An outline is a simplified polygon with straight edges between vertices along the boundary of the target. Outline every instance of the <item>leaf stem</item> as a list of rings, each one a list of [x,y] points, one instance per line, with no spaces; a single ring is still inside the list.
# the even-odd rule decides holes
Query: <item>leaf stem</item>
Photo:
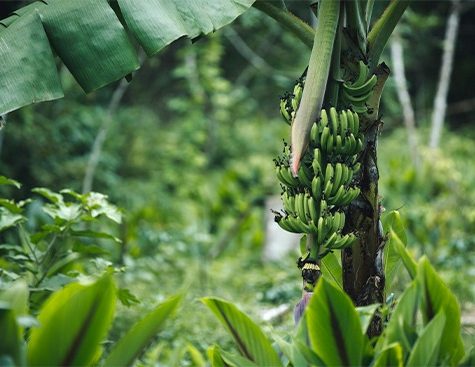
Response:
[[[306,23],[301,19],[290,12],[274,5],[270,1],[262,0],[258,0],[252,5],[257,9],[261,11],[274,19],[278,22],[285,28],[296,36],[306,45],[310,48],[313,46],[314,33],[315,33],[311,26]]]
[[[411,0],[393,0],[386,8],[381,16],[374,25],[368,35],[368,46],[369,51],[368,53],[369,65],[371,72],[375,69],[379,61],[379,59],[393,31]]]

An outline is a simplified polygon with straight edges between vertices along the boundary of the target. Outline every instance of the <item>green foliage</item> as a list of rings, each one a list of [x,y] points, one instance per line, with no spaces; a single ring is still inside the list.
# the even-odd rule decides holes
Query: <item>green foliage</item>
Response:
[[[216,316],[224,325],[232,335],[238,347],[240,352],[244,357],[258,365],[275,365],[279,364],[279,359],[277,354],[267,338],[256,324],[252,320],[233,305],[225,301],[214,298],[205,298],[201,301],[207,305]]]
[[[10,87],[2,89],[2,103],[0,113],[3,114],[32,103],[59,98],[63,96],[53,56],[52,48],[73,75],[84,91],[89,92],[110,83],[127,75],[139,68],[139,60],[131,39],[134,36],[149,54],[155,54],[171,42],[185,35],[193,39],[202,34],[207,34],[231,22],[250,7],[255,0],[239,1],[224,1],[217,7],[210,2],[197,5],[193,2],[164,6],[159,2],[148,2],[148,6],[134,7],[132,1],[122,0],[112,8],[106,0],[63,1],[59,0],[53,0],[46,2],[36,2],[19,9],[9,18],[1,22],[0,31],[0,38],[5,47],[0,50],[0,57],[6,61],[0,75],[1,85]],[[20,28],[28,31],[18,32]]]
[[[400,143],[405,137],[402,129],[382,137],[380,160],[380,170],[389,173],[381,176],[381,191],[386,193],[383,202],[388,211],[398,207],[403,217],[401,224],[407,232],[407,241],[395,230],[398,240],[390,233],[390,243],[387,249],[387,254],[391,253],[399,247],[408,245],[414,253],[427,255],[463,304],[472,301],[474,293],[473,276],[470,270],[475,262],[473,255],[474,242],[473,209],[475,199],[473,187],[474,176],[472,170],[467,169],[467,159],[475,154],[472,142],[472,133],[468,131],[463,136],[457,132],[446,131],[442,142],[441,151],[427,152],[422,148],[423,159],[421,168],[417,171],[411,164],[408,152],[401,151]],[[398,285],[397,279],[402,277],[396,276],[394,285]],[[389,232],[389,228],[385,224],[385,232]],[[459,276],[462,270],[464,277]]]
[[[104,366],[131,365],[137,357],[147,345],[152,337],[158,333],[164,322],[177,307],[181,299],[182,298],[177,296],[167,300],[141,320],[134,325],[124,337],[122,337],[103,363]]]
[[[68,285],[48,298],[40,310],[38,316],[39,327],[32,330],[28,346],[28,364],[34,366],[55,365],[89,365],[97,362],[100,353],[99,344],[106,335],[112,321],[116,295],[111,275],[107,274],[90,285],[78,283]],[[61,334],[61,338],[56,337]]]
[[[25,228],[34,228],[32,217],[24,215],[24,208],[31,200],[20,202],[3,199],[0,203],[4,212],[2,229],[10,243],[1,245],[2,261],[0,300],[0,325],[2,332],[2,342],[0,348],[0,360],[3,364],[26,365],[34,366],[39,365],[88,365],[97,364],[102,354],[101,344],[112,324],[117,298],[127,305],[139,301],[126,289],[117,289],[112,275],[119,270],[103,257],[87,261],[91,255],[104,254],[99,246],[83,242],[83,238],[93,241],[104,239],[120,242],[116,237],[105,232],[85,228],[99,224],[99,217],[105,217],[114,222],[120,222],[121,215],[117,208],[108,202],[105,195],[93,192],[83,195],[68,189],[57,193],[44,188],[32,190],[50,202],[40,205],[46,219],[35,232],[30,234]],[[155,308],[134,326],[118,343],[104,363],[129,365],[140,355],[159,331],[178,305],[181,297],[174,297]],[[96,265],[96,278],[85,276],[92,262]],[[20,186],[17,182],[1,177],[2,184]],[[8,224],[5,218],[19,216],[16,222]],[[20,237],[19,243],[10,242],[15,239],[14,233]],[[26,352],[24,339],[28,336]],[[31,328],[26,335],[24,328]]]
[[[382,335],[370,341],[365,334],[366,328],[378,305],[373,305],[365,309],[355,309],[350,299],[342,290],[323,278],[319,282],[312,296],[296,333],[290,343],[277,338],[277,343],[292,366],[302,365],[302,358],[310,365],[349,365],[382,366],[386,365],[407,366],[434,365],[458,365],[464,355],[464,349],[461,337],[460,309],[455,297],[442,281],[426,258],[422,258],[417,264],[417,275],[402,295],[390,317]],[[236,341],[249,340],[263,334],[256,325],[248,321],[239,328],[229,329]],[[234,307],[226,302],[227,307],[220,310],[219,319],[232,318],[236,311]],[[243,355],[242,349],[238,348]]]

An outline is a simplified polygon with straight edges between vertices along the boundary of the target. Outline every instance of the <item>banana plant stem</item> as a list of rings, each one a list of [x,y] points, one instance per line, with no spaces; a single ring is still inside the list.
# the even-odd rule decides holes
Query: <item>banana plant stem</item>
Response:
[[[368,55],[370,70],[374,71],[379,61],[379,59],[393,31],[411,0],[392,0],[384,11],[380,18],[375,23],[368,35]]]
[[[278,22],[285,28],[296,36],[306,45],[310,48],[313,46],[314,33],[315,33],[311,26],[306,23],[301,19],[284,9],[278,7],[274,5],[269,1],[262,0],[258,0],[252,5],[257,9],[261,11],[274,19]]]

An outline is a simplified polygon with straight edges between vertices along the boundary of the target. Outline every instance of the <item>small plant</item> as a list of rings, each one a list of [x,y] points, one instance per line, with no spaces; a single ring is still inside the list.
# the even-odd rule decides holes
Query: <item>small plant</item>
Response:
[[[117,289],[113,274],[118,271],[107,259],[94,256],[107,254],[102,248],[80,239],[108,239],[118,243],[118,239],[104,231],[89,229],[99,225],[99,217],[104,216],[115,222],[120,222],[121,215],[117,208],[108,202],[106,196],[96,193],[81,195],[71,190],[63,190],[60,194],[41,187],[32,191],[48,199],[49,203],[43,205],[41,210],[51,218],[40,226],[39,230],[31,234],[26,230],[33,219],[24,215],[25,208],[32,200],[18,202],[0,198],[0,227],[9,243],[0,245],[2,267],[0,275],[0,328],[1,332],[0,355],[0,366],[45,366],[90,365],[99,363],[103,366],[130,365],[143,351],[161,328],[164,322],[178,306],[181,296],[172,297],[159,305],[134,325],[111,349],[110,353],[103,357],[101,345],[113,321],[117,299],[126,305],[139,301],[126,289]],[[0,184],[18,186],[18,182],[0,176]],[[87,268],[94,263],[94,276],[88,275]],[[20,240],[14,243],[16,233]]]
[[[215,298],[206,298],[202,300],[230,332],[238,348],[239,354],[221,350],[218,346],[210,347],[208,354],[212,366],[319,366],[338,365],[351,366],[406,366],[459,365],[465,353],[461,335],[460,308],[455,296],[447,287],[424,256],[417,264],[403,245],[396,232],[401,235],[400,228],[390,228],[390,234],[392,239],[391,243],[411,278],[411,281],[395,304],[384,305],[383,310],[388,315],[383,333],[373,338],[368,338],[367,331],[378,305],[355,308],[351,300],[343,290],[324,278],[319,281],[311,297],[294,334],[287,341],[276,337],[274,346],[259,326],[233,305],[223,300]],[[467,356],[466,365],[470,365],[470,359],[474,356]]]

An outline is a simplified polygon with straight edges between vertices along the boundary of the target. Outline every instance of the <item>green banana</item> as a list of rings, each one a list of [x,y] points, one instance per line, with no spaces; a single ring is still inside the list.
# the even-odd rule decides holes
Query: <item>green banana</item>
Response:
[[[328,138],[330,137],[330,129],[326,126],[325,126],[322,131],[320,138],[320,146],[322,150],[325,149],[326,149],[327,145]]]
[[[355,87],[358,87],[362,85],[366,81],[369,71],[369,69],[367,65],[361,60],[359,62],[359,68],[358,75],[356,79],[351,85]]]
[[[340,134],[345,134],[347,129],[348,129],[348,121],[347,112],[344,110],[340,112],[339,122],[340,120]]]
[[[334,169],[332,164],[328,163],[327,163],[325,173],[324,180],[324,184],[325,188],[327,184],[331,179],[332,181],[334,174]]]
[[[329,202],[330,203],[334,205],[341,205],[342,203],[342,201],[346,191],[345,186],[341,185],[342,186],[339,186],[334,195],[329,197],[326,197]]]
[[[330,110],[330,117],[332,129],[332,132],[333,136],[336,136],[338,132],[338,124],[339,126],[338,115],[336,109],[333,107],[331,107]]]
[[[299,182],[297,178],[293,176],[290,170],[290,167],[283,167],[281,171],[283,178],[290,183],[289,186],[295,188],[299,186]]]
[[[287,109],[287,100],[282,98],[281,97],[280,107],[280,111],[285,121],[290,125],[292,119],[290,114]]]
[[[334,135],[329,135],[327,140],[326,151],[327,153],[331,153],[333,150]]]
[[[312,126],[311,133],[311,137],[310,142],[313,147],[317,146],[320,141],[319,138],[319,129],[316,123],[315,122]]]
[[[319,218],[319,215],[317,210],[316,203],[315,199],[311,196],[310,196],[306,198],[307,204],[308,207],[311,220],[315,223],[317,223]]]
[[[353,96],[359,96],[367,93],[372,91],[375,86],[377,82],[377,76],[373,74],[370,78],[361,85],[359,86],[350,85],[346,83],[343,84],[344,88],[345,91],[349,94]]]
[[[335,166],[334,173],[333,189],[331,193],[332,194],[334,195],[341,185],[341,181],[343,172],[343,168],[341,163],[337,162]]]
[[[296,213],[298,217],[302,222],[306,222],[307,218],[306,219],[305,204],[305,197],[303,193],[300,193],[295,196],[295,205]]]
[[[302,164],[300,166],[298,173],[298,178],[301,184],[309,188],[311,188],[311,186],[312,174],[308,172],[308,168],[303,161]]]
[[[354,133],[355,133],[355,126],[354,115],[355,115],[353,111],[349,110],[347,110],[347,116],[348,126],[348,130]]]
[[[312,166],[314,173],[315,176],[321,175],[322,173],[321,162],[321,154],[320,149],[316,148],[315,150],[314,148],[314,157],[312,162]]]
[[[328,125],[328,117],[327,113],[325,109],[324,108],[321,112],[320,121],[320,125],[323,127],[327,127]]]
[[[322,189],[321,184],[321,179],[319,176],[315,176],[312,180],[311,191],[312,189],[312,196],[316,199],[320,199],[321,197]]]

